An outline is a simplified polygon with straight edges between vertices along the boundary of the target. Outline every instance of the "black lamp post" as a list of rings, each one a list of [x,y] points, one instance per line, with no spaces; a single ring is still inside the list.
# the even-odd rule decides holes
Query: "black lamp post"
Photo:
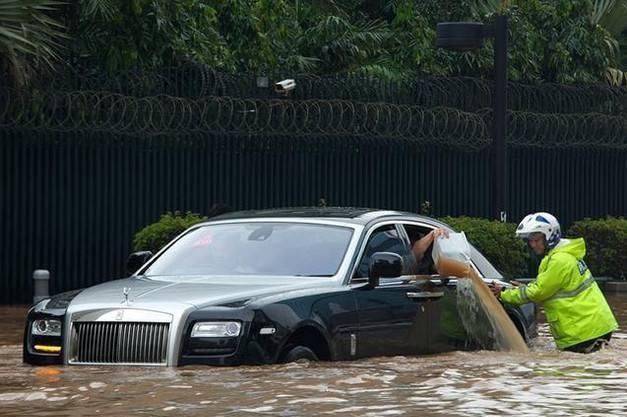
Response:
[[[472,22],[450,22],[437,24],[436,31],[436,47],[461,51],[465,51],[479,48],[483,46],[485,37],[495,37],[494,48],[495,86],[493,100],[494,123],[493,130],[493,191],[494,195],[493,206],[493,213],[496,218],[504,222],[507,220],[507,186],[508,182],[507,173],[507,145],[506,141],[507,129],[507,33],[507,16],[497,16],[494,24],[489,25]]]

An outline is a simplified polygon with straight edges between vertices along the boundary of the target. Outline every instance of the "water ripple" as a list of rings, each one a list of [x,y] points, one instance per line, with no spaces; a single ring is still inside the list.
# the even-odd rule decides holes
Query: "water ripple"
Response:
[[[43,416],[73,415],[220,416],[259,415],[292,416],[336,414],[342,416],[511,416],[610,416],[627,415],[627,404],[622,395],[627,382],[627,329],[623,328],[613,336],[610,348],[588,355],[557,351],[545,325],[541,325],[538,338],[534,340],[528,354],[518,354],[487,351],[450,353],[417,357],[386,357],[350,362],[328,363],[302,362],[275,366],[227,368],[189,367],[180,369],[127,367],[32,367],[21,364],[21,347],[17,342],[0,347],[0,415],[20,415]],[[627,297],[618,298],[619,324],[627,320]]]

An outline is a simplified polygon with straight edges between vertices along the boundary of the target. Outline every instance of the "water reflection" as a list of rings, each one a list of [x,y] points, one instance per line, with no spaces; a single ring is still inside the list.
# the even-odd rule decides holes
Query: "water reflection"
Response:
[[[543,324],[527,355],[486,351],[453,353],[419,357],[391,357],[339,363],[304,363],[259,367],[216,368],[188,367],[178,369],[118,367],[33,367],[21,364],[21,340],[23,309],[0,308],[0,316],[6,319],[0,331],[0,415],[58,416],[63,415],[151,415],[163,416],[186,415],[199,416],[270,415],[293,416],[325,414],[372,416],[403,415],[409,416],[476,415],[566,416],[575,415],[624,415],[627,410],[622,394],[627,380],[627,332],[623,324],[627,318],[627,296],[608,297],[621,325],[609,349],[589,355],[566,352],[556,352],[547,328]]]

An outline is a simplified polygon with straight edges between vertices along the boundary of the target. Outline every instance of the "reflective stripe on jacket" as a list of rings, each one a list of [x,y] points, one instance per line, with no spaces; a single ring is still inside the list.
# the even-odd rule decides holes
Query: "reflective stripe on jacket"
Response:
[[[502,291],[500,297],[503,302],[518,305],[530,302],[543,303],[546,318],[558,348],[564,349],[570,346],[602,336],[617,329],[618,324],[603,294],[594,280],[590,271],[583,260],[585,253],[585,243],[583,238],[570,240],[564,239],[542,259],[536,279],[527,285]]]

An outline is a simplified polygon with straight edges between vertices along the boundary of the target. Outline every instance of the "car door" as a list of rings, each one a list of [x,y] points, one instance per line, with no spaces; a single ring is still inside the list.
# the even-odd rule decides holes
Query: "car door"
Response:
[[[399,278],[381,278],[379,287],[367,289],[363,284],[367,281],[369,260],[375,252],[391,252],[400,255],[407,265],[412,262],[412,256],[405,233],[394,223],[389,223],[377,227],[370,231],[361,249],[351,282],[357,302],[359,325],[356,344],[358,357],[412,354],[425,352],[427,348],[426,337],[427,316],[425,306],[427,299],[412,297],[417,291],[416,285]]]
[[[471,348],[473,346],[459,314],[460,306],[457,304],[466,302],[466,299],[458,300],[457,283],[457,278],[441,277],[435,275],[432,280],[425,282],[433,293],[437,293],[441,297],[433,297],[425,306],[428,323],[427,329],[428,351],[433,352],[441,352]],[[435,228],[441,226],[432,225],[422,222],[412,222],[408,221],[401,224],[403,230],[407,233],[410,243],[412,243]],[[484,268],[488,270],[489,262],[475,249],[471,247],[472,267],[483,278],[483,272],[476,265],[477,260],[483,261]],[[427,256],[431,257],[431,247],[427,252]],[[431,273],[436,273],[433,267]]]

